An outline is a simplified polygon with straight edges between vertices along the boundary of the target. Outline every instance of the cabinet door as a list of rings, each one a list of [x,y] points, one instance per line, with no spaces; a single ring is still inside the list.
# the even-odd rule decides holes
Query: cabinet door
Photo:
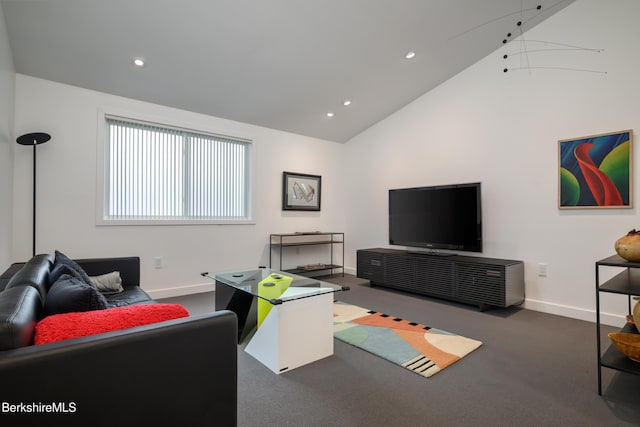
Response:
[[[370,251],[360,250],[357,253],[357,277],[370,280],[373,284],[378,283],[382,284],[384,281],[384,256],[383,254]]]
[[[504,266],[481,263],[465,263],[457,263],[457,284],[456,297],[466,301],[491,305],[505,307],[505,271]]]
[[[384,285],[388,287],[415,292],[420,292],[416,288],[416,284],[414,278],[414,262],[412,257],[402,254],[398,255],[392,254],[385,254]]]
[[[455,263],[445,258],[433,257],[420,257],[415,259],[416,266],[415,271],[416,288],[420,289],[420,293],[437,296],[450,297],[454,297]]]

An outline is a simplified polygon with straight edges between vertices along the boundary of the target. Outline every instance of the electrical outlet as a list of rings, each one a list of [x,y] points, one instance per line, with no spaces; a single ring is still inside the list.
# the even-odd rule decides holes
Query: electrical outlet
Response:
[[[154,257],[154,268],[157,269],[161,269],[162,267],[162,257],[161,257],[157,256],[159,257]]]
[[[538,276],[541,277],[547,277],[548,271],[548,265],[545,263],[538,263]]]

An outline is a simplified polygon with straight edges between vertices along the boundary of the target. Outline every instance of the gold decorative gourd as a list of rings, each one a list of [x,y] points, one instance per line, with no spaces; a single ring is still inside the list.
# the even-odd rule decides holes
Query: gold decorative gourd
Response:
[[[615,249],[618,255],[623,258],[629,261],[634,262],[640,262],[640,232],[633,229],[626,235],[618,239],[615,243]]]

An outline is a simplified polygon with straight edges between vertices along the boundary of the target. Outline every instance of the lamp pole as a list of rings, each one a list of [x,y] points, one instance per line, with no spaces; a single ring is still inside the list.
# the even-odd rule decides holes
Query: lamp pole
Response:
[[[36,250],[36,149],[37,145],[44,143],[50,140],[51,138],[50,134],[37,132],[23,135],[17,138],[17,143],[21,145],[29,146],[29,145],[33,146],[33,200],[32,204],[33,208],[32,217],[32,256],[35,256]]]

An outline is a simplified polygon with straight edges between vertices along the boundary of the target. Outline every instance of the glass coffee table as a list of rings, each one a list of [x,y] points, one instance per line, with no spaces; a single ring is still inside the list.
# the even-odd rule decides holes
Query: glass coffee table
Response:
[[[202,273],[202,275],[216,281],[215,310],[232,310],[238,316],[238,343],[248,341],[244,350],[277,374],[302,366],[333,354],[333,302],[335,293],[349,290],[349,288],[316,279],[265,268],[260,268],[214,273]]]

